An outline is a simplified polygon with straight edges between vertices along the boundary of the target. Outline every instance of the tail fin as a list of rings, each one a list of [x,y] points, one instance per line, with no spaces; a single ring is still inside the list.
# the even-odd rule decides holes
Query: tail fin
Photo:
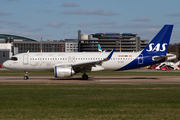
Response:
[[[98,44],[98,51],[101,52],[102,52],[101,46]]]
[[[103,52],[107,52],[107,49],[103,51]]]
[[[164,25],[164,26],[159,32],[146,47],[142,52],[141,54],[145,55],[143,56],[150,55],[154,56],[159,55],[157,56],[161,55],[159,56],[163,55],[166,55],[169,44],[170,39],[173,27],[173,25]]]

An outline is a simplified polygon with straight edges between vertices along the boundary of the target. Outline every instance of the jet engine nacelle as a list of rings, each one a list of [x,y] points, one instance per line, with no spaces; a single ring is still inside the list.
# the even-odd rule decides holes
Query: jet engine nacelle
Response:
[[[54,70],[55,76],[56,77],[61,77],[62,78],[66,77],[70,77],[75,74],[74,69],[73,71],[72,67],[68,67],[56,66]]]

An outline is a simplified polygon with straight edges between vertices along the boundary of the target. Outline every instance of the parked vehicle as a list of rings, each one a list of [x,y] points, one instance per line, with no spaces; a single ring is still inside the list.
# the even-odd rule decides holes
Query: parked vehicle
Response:
[[[3,68],[2,64],[0,64],[0,68]]]

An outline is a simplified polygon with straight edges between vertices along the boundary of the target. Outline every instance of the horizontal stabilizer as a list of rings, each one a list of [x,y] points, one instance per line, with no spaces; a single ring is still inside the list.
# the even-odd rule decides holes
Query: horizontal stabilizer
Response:
[[[177,56],[173,54],[169,54],[166,56],[154,56],[153,59],[155,61],[159,61],[163,59],[170,60],[177,58],[175,57]]]

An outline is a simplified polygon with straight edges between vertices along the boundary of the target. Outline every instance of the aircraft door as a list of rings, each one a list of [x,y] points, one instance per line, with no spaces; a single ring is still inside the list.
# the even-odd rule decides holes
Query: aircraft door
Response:
[[[23,57],[23,63],[24,65],[28,65],[28,54],[24,54]]]
[[[138,64],[143,64],[143,54],[140,54],[138,58]]]
[[[71,57],[69,55],[68,60],[68,62],[71,63]]]
[[[76,60],[76,58],[74,56],[72,57],[69,56],[68,59],[69,64],[70,63],[73,62],[73,64]]]

